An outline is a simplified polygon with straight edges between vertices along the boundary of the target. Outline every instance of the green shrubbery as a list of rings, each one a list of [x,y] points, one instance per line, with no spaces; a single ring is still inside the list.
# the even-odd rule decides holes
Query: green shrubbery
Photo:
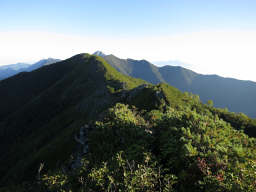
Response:
[[[40,93],[31,101],[3,121],[0,125],[5,126],[1,133],[3,153],[0,159],[2,163],[1,172],[1,186],[0,191],[90,191],[215,191],[256,191],[256,186],[256,140],[248,136],[256,136],[256,122],[243,114],[231,113],[224,109],[213,108],[210,101],[207,106],[201,102],[199,96],[188,93],[183,93],[175,88],[163,83],[156,85],[148,84],[144,81],[120,74],[100,58],[82,54],[61,63],[73,66],[65,70],[59,80],[53,80],[43,87]],[[86,134],[89,151],[85,154],[75,139],[74,135],[80,134],[81,128],[85,123],[90,125]],[[39,175],[37,169],[42,161],[45,166]],[[81,161],[81,166],[73,166],[74,161]],[[55,69],[53,74],[62,69],[51,66]],[[31,72],[32,77],[39,73]],[[67,160],[71,156],[72,161]]]
[[[95,127],[89,137],[89,153],[84,156],[82,167],[74,171],[66,172],[57,172],[45,175],[42,180],[42,186],[49,191],[256,191],[256,140],[247,136],[243,132],[233,129],[229,124],[222,120],[216,115],[204,115],[190,109],[190,107],[185,107],[181,110],[174,109],[168,107],[165,112],[156,110],[145,112],[141,112],[134,108],[122,104],[118,104],[113,108],[109,109],[105,119],[100,122],[96,122]]]

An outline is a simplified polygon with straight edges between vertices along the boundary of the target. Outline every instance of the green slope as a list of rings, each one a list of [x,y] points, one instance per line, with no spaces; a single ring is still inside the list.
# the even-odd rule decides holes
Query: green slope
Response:
[[[163,111],[157,109],[144,111],[131,106],[118,103],[105,114],[105,118],[89,126],[94,127],[88,136],[89,152],[83,156],[81,167],[73,171],[65,172],[58,169],[42,177],[42,184],[37,187],[43,191],[137,191],[163,191],[220,192],[224,191],[231,192],[254,192],[256,189],[256,177],[255,173],[256,169],[256,138],[250,138],[241,132],[234,129],[227,123],[220,119],[205,108],[197,111],[191,109],[194,104],[200,106],[200,103],[195,100],[193,105],[180,105],[179,109],[167,107],[167,109]]]
[[[10,108],[1,108],[0,131],[0,163],[5,166],[0,167],[0,185],[3,191],[102,191],[110,190],[159,191],[169,190],[184,191],[190,190],[213,191],[232,191],[232,187],[238,191],[254,190],[252,182],[255,177],[255,140],[242,133],[243,129],[255,137],[256,122],[244,115],[237,115],[222,109],[217,109],[202,103],[197,95],[182,92],[168,84],[162,83],[155,85],[122,74],[115,69],[102,58],[84,54],[80,54],[71,58],[53,65],[43,67],[30,73],[25,73],[0,82],[0,92],[6,94],[1,104],[10,103]],[[84,153],[75,139],[75,135],[81,135],[81,128],[86,124],[90,126],[86,138],[88,142],[89,151]],[[71,159],[76,159],[79,155],[85,160],[77,170],[72,167]],[[210,165],[216,163],[213,167],[201,169],[201,165],[205,160]],[[39,182],[37,177],[39,167],[42,162],[44,165]],[[212,175],[205,175],[209,168]],[[239,178],[242,169],[244,177]],[[23,89],[19,88],[18,83]]]
[[[101,58],[92,56],[85,54],[80,54],[58,64],[47,66],[30,73],[20,74],[4,81],[0,83],[0,92],[5,94],[1,102],[7,108],[1,108],[1,148],[0,162],[6,165],[0,168],[2,179],[7,182],[16,179],[23,179],[23,176],[30,175],[29,172],[34,173],[39,162],[46,161],[48,166],[55,166],[57,162],[68,157],[71,153],[73,144],[73,134],[81,124],[96,117],[102,111],[113,104],[119,99],[115,97],[114,93],[124,88],[128,90],[146,82],[122,75],[115,70]]]

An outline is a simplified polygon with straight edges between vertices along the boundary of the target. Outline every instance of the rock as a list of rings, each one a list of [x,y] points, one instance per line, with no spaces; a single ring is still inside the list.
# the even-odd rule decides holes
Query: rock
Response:
[[[75,158],[74,159],[71,163],[72,170],[78,168],[82,166],[81,164],[82,156],[87,153],[88,153],[89,149],[88,142],[88,137],[87,139],[89,128],[90,130],[89,125],[86,124],[80,128],[79,133],[79,134],[74,136],[75,141],[79,144],[79,149],[77,153]]]

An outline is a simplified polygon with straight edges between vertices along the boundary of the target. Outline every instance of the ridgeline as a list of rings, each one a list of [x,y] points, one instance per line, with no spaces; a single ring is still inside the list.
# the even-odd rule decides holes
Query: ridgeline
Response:
[[[214,108],[212,102],[205,104],[199,100],[199,96],[189,93],[183,93],[170,85],[163,83],[154,85],[148,82],[125,75],[119,72],[101,57],[87,54],[79,54],[61,62],[43,67],[28,73],[21,73],[0,82],[1,99],[0,104],[0,129],[1,149],[0,160],[1,165],[0,172],[0,191],[121,191],[256,191],[256,185],[256,120],[250,118],[243,114],[237,114],[229,112],[225,109]]]

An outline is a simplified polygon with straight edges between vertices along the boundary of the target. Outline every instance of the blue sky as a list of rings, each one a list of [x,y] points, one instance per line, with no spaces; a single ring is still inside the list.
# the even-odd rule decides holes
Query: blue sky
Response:
[[[97,1],[87,0],[0,0],[0,30],[39,30],[80,34],[115,35],[131,36],[146,35],[163,35],[176,33],[221,28],[230,29],[256,29],[256,14],[255,10],[256,6],[256,1],[252,0],[131,0],[127,1],[121,0],[99,0]]]
[[[84,0],[0,0],[0,52],[0,65],[18,62],[32,62],[47,57],[56,57],[64,59],[80,52],[92,52],[98,49],[125,58],[146,59],[152,62],[156,61],[179,60],[185,63],[189,63],[190,68],[202,73],[216,73],[224,76],[256,80],[251,71],[256,59],[252,50],[255,48],[256,36],[256,1],[252,0],[126,0],[100,0],[96,1]],[[234,70],[230,71],[230,65],[235,66]],[[240,70],[246,66],[249,71]]]

